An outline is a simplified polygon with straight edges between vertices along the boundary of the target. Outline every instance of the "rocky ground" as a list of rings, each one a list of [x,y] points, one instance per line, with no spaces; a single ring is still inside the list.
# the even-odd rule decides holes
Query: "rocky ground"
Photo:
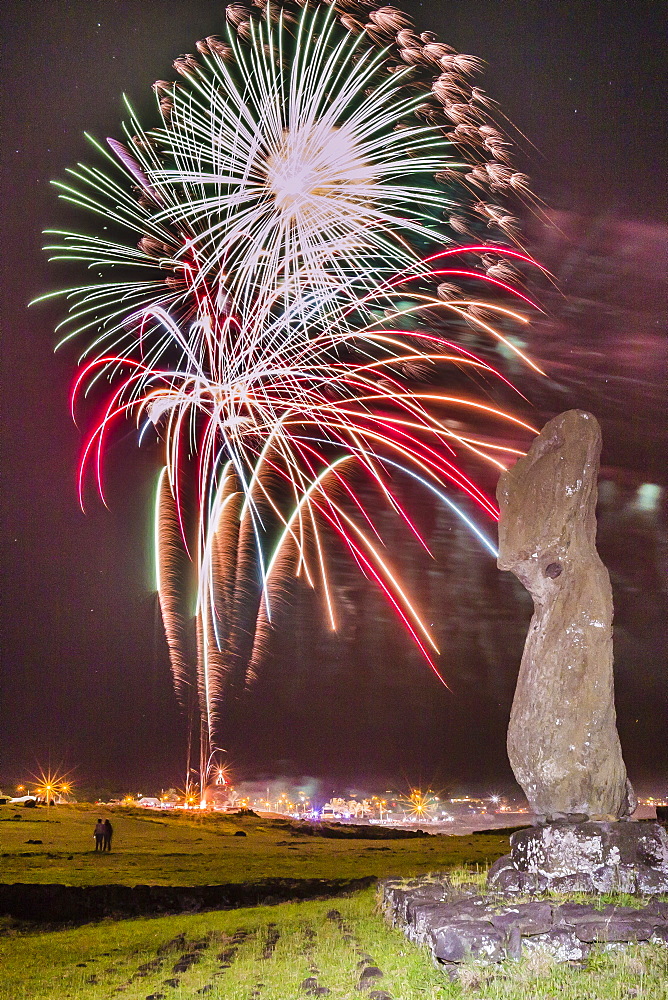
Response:
[[[473,960],[486,963],[526,957],[537,951],[550,956],[557,962],[583,962],[595,948],[642,942],[668,946],[668,900],[633,900],[633,906],[590,898],[588,902],[573,902],[557,896],[539,899],[481,891],[481,886],[472,883],[455,886],[445,874],[407,880],[388,879],[381,886],[383,908],[388,922],[402,930],[413,943],[427,947],[436,963],[456,976],[458,964]]]

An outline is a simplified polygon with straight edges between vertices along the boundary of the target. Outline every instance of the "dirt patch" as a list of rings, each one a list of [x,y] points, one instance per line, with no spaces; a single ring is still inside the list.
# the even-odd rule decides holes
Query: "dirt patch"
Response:
[[[267,928],[267,935],[262,954],[262,959],[266,960],[271,958],[273,954],[280,937],[280,933],[276,925],[272,923],[270,923]]]
[[[394,840],[403,839],[413,839],[429,837],[433,835],[423,830],[410,830],[360,824],[330,824],[310,823],[308,824],[292,824],[287,832],[294,836],[322,837],[328,839]]]
[[[376,878],[370,876],[356,879],[267,879],[257,882],[232,883],[221,885],[181,887],[104,885],[79,887],[56,884],[0,884],[0,914],[40,924],[84,923],[110,917],[118,918],[187,912],[193,913],[211,910],[276,904],[291,901],[325,898],[366,888],[375,883]]]
[[[225,941],[226,947],[219,953],[217,957],[222,969],[229,968],[234,960],[241,944],[250,936],[252,936],[252,932],[240,929]]]

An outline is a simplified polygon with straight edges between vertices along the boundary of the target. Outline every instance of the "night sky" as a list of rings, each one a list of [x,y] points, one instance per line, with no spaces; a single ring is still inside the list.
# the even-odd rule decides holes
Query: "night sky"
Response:
[[[156,597],[151,591],[150,505],[160,459],[158,446],[137,447],[137,435],[130,423],[118,432],[107,456],[108,510],[90,494],[86,515],[78,508],[75,477],[81,438],[68,413],[68,395],[76,364],[75,349],[53,353],[58,307],[26,307],[30,298],[68,283],[72,272],[46,262],[40,230],[77,217],[59,204],[49,183],[79,159],[93,159],[82,133],[119,137],[123,91],[150,121],[153,80],[173,78],[172,58],[194,49],[196,39],[224,30],[223,4],[214,2],[6,2],[3,7],[5,110],[2,151],[3,383],[3,598],[0,786],[16,781],[47,759],[73,769],[78,784],[138,790],[183,783],[185,730],[174,699]],[[420,28],[436,30],[442,40],[489,62],[482,84],[530,141],[516,161],[551,208],[558,229],[527,220],[530,249],[558,275],[564,295],[541,288],[550,318],[530,334],[530,351],[547,366],[550,382],[522,384],[538,424],[571,405],[592,409],[602,420],[604,436],[599,548],[612,576],[616,605],[615,650],[619,727],[630,776],[639,789],[668,789],[665,636],[667,580],[665,362],[665,175],[660,126],[666,86],[660,67],[661,3],[456,1],[402,4]],[[425,563],[395,528],[405,576],[431,614],[444,655],[440,664],[451,691],[436,682],[370,586],[343,566],[338,590],[344,609],[342,634],[334,639],[322,629],[319,605],[297,586],[286,603],[265,670],[245,701],[230,708],[228,750],[239,779],[312,776],[343,787],[422,780],[444,788],[457,784],[488,789],[512,786],[505,754],[505,729],[531,605],[526,593],[442,513],[409,496],[438,559]],[[645,484],[663,485],[663,502],[652,489],[637,492]]]

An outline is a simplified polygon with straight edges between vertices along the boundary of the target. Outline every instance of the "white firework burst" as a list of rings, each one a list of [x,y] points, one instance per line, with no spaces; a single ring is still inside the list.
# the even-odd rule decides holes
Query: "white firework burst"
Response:
[[[239,355],[265,353],[276,343],[294,343],[336,323],[345,331],[360,327],[360,312],[368,318],[366,295],[379,300],[388,279],[421,272],[424,253],[454,242],[440,214],[454,204],[433,179],[438,170],[457,168],[456,151],[439,126],[422,124],[413,114],[425,101],[424,93],[409,86],[410,67],[387,72],[387,53],[341,27],[331,7],[303,10],[297,25],[286,25],[283,12],[276,20],[253,21],[245,43],[229,30],[229,45],[207,45],[199,61],[189,57],[175,63],[187,82],[157,85],[164,127],[145,131],[129,105],[128,146],[111,139],[106,157],[138,186],[140,201],[112,176],[81,164],[70,172],[77,186],[57,182],[63,198],[141,236],[137,246],[60,230],[61,243],[48,247],[59,258],[84,260],[99,273],[110,266],[126,265],[135,270],[131,281],[104,280],[69,289],[68,337],[97,330],[83,357],[105,350],[123,352],[140,336],[146,360],[153,365],[175,342],[148,306],[167,310],[181,323],[199,319],[197,288],[206,283],[208,301],[214,300],[218,316],[235,313]],[[188,343],[194,357],[207,341],[203,325],[189,329]],[[137,267],[162,271],[160,278],[137,281]]]
[[[415,237],[434,245],[435,235],[424,220],[445,202],[432,177],[448,157],[448,143],[438,128],[409,121],[424,96],[406,93],[408,69],[388,75],[384,51],[376,51],[337,24],[332,8],[304,9],[294,36],[285,33],[282,13],[276,24],[252,22],[250,43],[244,45],[230,32],[231,61],[211,50],[200,68],[186,67],[190,87],[174,90],[164,153],[175,166],[146,172],[157,191],[181,192],[183,201],[168,206],[157,218],[186,226],[197,234],[177,255],[177,260],[196,247],[202,276],[217,283],[222,295],[230,294],[254,330],[262,327],[272,309],[292,316],[297,301],[302,320],[305,303],[358,305],[361,293],[377,289],[389,276],[418,265],[420,257],[410,240]]]

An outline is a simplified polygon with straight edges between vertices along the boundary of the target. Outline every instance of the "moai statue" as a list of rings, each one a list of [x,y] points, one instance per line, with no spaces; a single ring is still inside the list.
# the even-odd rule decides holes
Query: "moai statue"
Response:
[[[597,420],[587,412],[571,409],[548,422],[526,455],[500,477],[497,493],[500,510],[498,568],[512,571],[533,596],[534,609],[519,672],[508,732],[508,754],[512,769],[539,821],[615,820],[631,814],[636,804],[626,773],[617,731],[613,689],[612,596],[609,576],[595,548],[597,484],[602,435]]]

